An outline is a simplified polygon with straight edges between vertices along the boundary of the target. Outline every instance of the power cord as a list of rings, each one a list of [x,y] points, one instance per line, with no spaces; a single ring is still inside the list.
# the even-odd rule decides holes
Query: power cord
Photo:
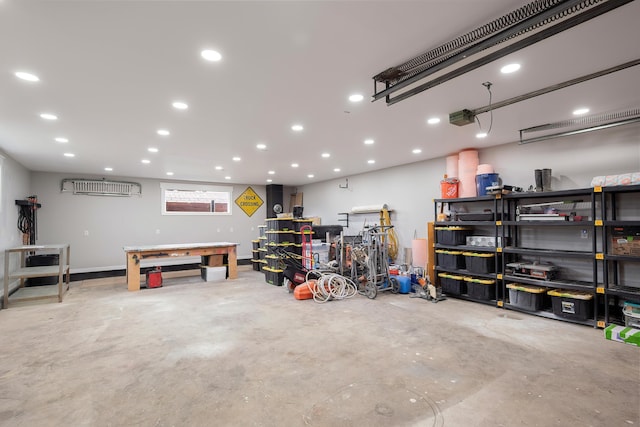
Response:
[[[490,82],[488,81],[481,84],[485,87],[486,87],[489,93],[489,102],[488,107],[490,114],[490,123],[488,131],[487,130],[486,135],[489,135],[491,131],[493,122],[493,111],[491,107],[492,107],[492,97],[491,86],[494,85]],[[481,131],[482,131],[482,127],[480,121],[480,120],[476,114],[475,118]]]
[[[337,300],[350,298],[358,293],[357,286],[351,279],[335,273],[320,273],[320,278],[312,278],[311,273],[316,276],[318,272],[312,270],[307,273],[306,284],[313,296],[314,301],[318,303],[324,303],[330,300]]]

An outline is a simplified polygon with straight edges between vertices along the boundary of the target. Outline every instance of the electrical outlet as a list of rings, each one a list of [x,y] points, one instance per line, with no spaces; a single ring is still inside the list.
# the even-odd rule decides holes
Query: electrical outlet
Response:
[[[84,230],[83,235],[86,236],[84,237],[89,236],[89,232],[88,230]]]
[[[217,228],[217,232],[219,233],[221,231],[220,228]]]
[[[588,237],[588,230],[586,229],[582,229],[581,232],[581,238],[583,239],[587,239]]]
[[[229,231],[231,232],[235,231],[233,229],[233,227],[230,227]]]
[[[160,234],[160,229],[156,229],[155,232],[156,234]]]

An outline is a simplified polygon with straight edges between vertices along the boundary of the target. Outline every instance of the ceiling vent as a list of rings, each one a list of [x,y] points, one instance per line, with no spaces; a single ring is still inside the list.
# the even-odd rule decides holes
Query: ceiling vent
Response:
[[[83,179],[75,179],[71,178],[62,180],[61,188],[61,192],[71,192],[77,195],[114,196],[126,196],[141,195],[141,184],[132,182]]]

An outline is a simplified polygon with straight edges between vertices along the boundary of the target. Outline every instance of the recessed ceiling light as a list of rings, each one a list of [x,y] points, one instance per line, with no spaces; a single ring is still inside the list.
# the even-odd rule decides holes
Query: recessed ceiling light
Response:
[[[580,108],[573,111],[573,115],[582,115],[587,114],[590,110],[587,108]]]
[[[165,129],[159,129],[158,131],[157,129],[157,134],[163,136],[168,136],[170,135],[170,131]]]
[[[215,166],[215,170],[221,171],[222,169],[223,171],[223,167],[221,166]]]
[[[303,130],[305,128],[301,125],[299,124],[295,124],[291,126],[291,129],[298,132]]]
[[[66,157],[69,157],[70,158],[75,156],[75,154],[71,153],[64,153],[65,158]]]
[[[323,153],[322,152],[321,157],[325,158],[329,158],[330,157],[330,153]]]
[[[104,170],[108,172],[114,171],[113,170],[113,168],[109,167],[105,167]]]
[[[166,172],[166,175],[171,176],[175,175],[174,174],[173,172]]]
[[[177,109],[184,110],[188,108],[188,105],[185,103],[181,101],[176,101],[172,103],[172,106]]]
[[[206,49],[208,50],[202,50],[201,53],[202,58],[209,61],[215,62],[221,60],[222,57],[220,53],[214,50],[212,50]]]
[[[231,159],[236,162],[242,161],[241,160],[241,158],[237,156],[235,156]]]
[[[225,180],[229,180],[232,178],[229,176],[225,176],[224,178]]]
[[[487,133],[485,132],[480,132],[476,134],[476,138],[483,138],[487,137]]]
[[[59,118],[55,115],[50,113],[44,113],[40,114],[40,117],[46,120],[56,120]]]
[[[295,163],[293,163],[292,162],[291,167],[295,168],[299,167],[299,164]]]
[[[372,139],[367,139],[363,141],[365,145],[370,145],[374,144],[375,141]]]
[[[63,137],[56,137],[55,140],[56,142],[61,143],[67,143],[70,141],[67,138]]]
[[[308,174],[307,177],[310,178],[314,178],[314,175],[312,174]]]
[[[519,70],[521,67],[521,65],[517,63],[511,63],[513,64],[508,64],[502,67],[500,71],[502,72],[500,73],[507,74],[512,73]]]
[[[268,172],[269,175],[274,175],[275,173],[275,171],[271,170],[269,171]]]
[[[349,101],[354,102],[361,102],[364,98],[364,96],[360,94],[353,94],[349,96]]]
[[[152,153],[156,153],[159,152],[159,149],[155,147],[150,147],[149,146],[148,151]]]
[[[271,179],[267,179],[266,182],[270,183],[274,180]]]
[[[265,150],[267,148],[266,144],[260,143],[256,145],[256,148],[260,150]]]
[[[17,72],[16,71],[15,76],[23,80],[31,82],[37,82],[40,80],[39,77],[33,74],[26,72]]]
[[[333,171],[335,172],[339,172],[342,170],[339,168],[334,168]]]
[[[422,150],[417,148],[417,149],[412,150],[412,153],[415,154],[419,154],[423,151]]]
[[[368,159],[368,164],[374,164],[375,162],[375,160],[371,159],[369,161]]]
[[[150,160],[146,159],[142,159],[141,162],[141,163],[145,164],[149,164],[151,163]]]
[[[437,117],[432,117],[427,120],[427,123],[432,125],[440,123],[441,119]]]

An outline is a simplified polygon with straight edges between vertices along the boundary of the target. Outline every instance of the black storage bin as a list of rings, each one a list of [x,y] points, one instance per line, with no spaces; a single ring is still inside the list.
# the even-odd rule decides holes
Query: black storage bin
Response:
[[[254,271],[260,271],[260,260],[258,259],[252,259],[251,262],[252,262],[252,266]]]
[[[265,275],[265,279],[266,283],[276,286],[282,286],[284,283],[284,277],[283,270],[277,269],[272,269],[268,267],[264,267]]]
[[[444,273],[439,273],[438,275],[442,289],[443,293],[451,295],[459,295],[467,293],[467,287],[465,282],[463,276],[452,275]]]
[[[552,307],[555,315],[572,320],[583,321],[593,318],[593,295],[585,292],[565,290],[552,290],[547,292],[552,298]]]
[[[462,252],[458,251],[436,250],[437,262],[438,266],[449,269],[465,269],[465,261]]]
[[[26,268],[27,267],[48,266],[59,265],[59,254],[41,254],[39,255],[32,255],[25,259]],[[58,276],[49,276],[43,277],[28,278],[25,282],[25,286],[29,287],[30,286],[53,285],[58,284]]]
[[[313,220],[309,219],[294,219],[293,221],[293,225],[294,231],[299,232],[300,232],[300,229],[304,226],[308,226],[313,227],[312,222],[313,224]]]
[[[259,249],[260,245],[260,243],[259,239],[255,239],[257,240],[252,240],[252,249],[255,250]]]
[[[470,273],[489,274],[495,272],[495,254],[491,253],[485,253],[465,252],[462,254],[464,257],[465,267]]]
[[[294,234],[294,243],[298,244],[302,244],[303,234],[302,232],[297,232],[295,233]],[[310,241],[314,238],[315,231],[305,231],[304,234],[306,235],[305,240]]]
[[[542,287],[528,286],[516,283],[510,283],[505,286],[509,289],[509,300],[510,304],[516,307],[532,311],[541,311],[544,307],[544,297],[545,299],[547,289]]]
[[[462,227],[435,227],[437,243],[445,245],[451,245],[455,246],[460,245],[466,245],[466,237],[472,233],[471,229]]]
[[[267,244],[272,243],[295,243],[295,236],[294,232],[290,231],[267,231],[266,234],[267,240]]]
[[[279,269],[283,269],[284,266],[280,258],[274,255],[267,255],[266,259],[267,263],[267,266],[271,269],[277,270]]]
[[[467,293],[469,297],[480,300],[496,300],[495,285],[495,280],[487,279],[479,279],[471,277],[465,277],[464,280],[467,286]]]
[[[266,231],[294,231],[293,223],[293,219],[289,218],[273,218],[269,219],[266,219]]]

